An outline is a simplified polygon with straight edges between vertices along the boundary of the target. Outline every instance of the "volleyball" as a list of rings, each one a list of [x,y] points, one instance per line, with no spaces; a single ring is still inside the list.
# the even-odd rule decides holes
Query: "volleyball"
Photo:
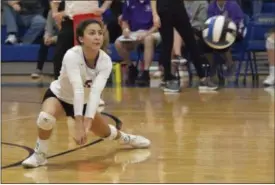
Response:
[[[224,49],[231,46],[235,41],[237,33],[237,27],[235,23],[231,20],[230,19],[225,17],[225,16],[220,15],[218,16],[213,16],[206,20],[204,30],[203,28],[202,35],[204,40],[206,44],[215,49]]]

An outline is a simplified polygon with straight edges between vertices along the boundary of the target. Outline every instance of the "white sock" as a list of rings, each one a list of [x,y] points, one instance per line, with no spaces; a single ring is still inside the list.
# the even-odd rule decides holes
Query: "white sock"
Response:
[[[269,73],[271,76],[275,76],[275,66],[274,65],[270,65],[269,69]]]
[[[120,131],[121,135],[119,139],[119,141],[126,144],[130,142],[130,138],[129,134],[127,134],[123,132]]]
[[[47,154],[48,150],[48,144],[49,140],[41,140],[38,136],[35,149],[35,152],[40,153],[42,153]]]

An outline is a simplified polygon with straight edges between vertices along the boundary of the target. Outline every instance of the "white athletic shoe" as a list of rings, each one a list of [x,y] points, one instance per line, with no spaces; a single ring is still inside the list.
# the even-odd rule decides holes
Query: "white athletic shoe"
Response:
[[[134,148],[147,148],[149,147],[151,143],[150,140],[149,140],[146,138],[142,136],[127,134],[128,138],[127,136],[122,142],[122,144],[124,144],[132,146]]]
[[[275,77],[273,75],[269,75],[264,81],[264,83],[263,81],[264,85],[269,86],[271,86],[275,84]]]
[[[17,43],[17,40],[16,35],[12,34],[9,34],[6,40],[5,39],[5,44],[11,44],[12,45]]]
[[[42,166],[47,164],[47,159],[45,154],[43,153],[38,153],[34,152],[31,156],[22,162],[22,166],[28,168],[35,168],[39,166]]]

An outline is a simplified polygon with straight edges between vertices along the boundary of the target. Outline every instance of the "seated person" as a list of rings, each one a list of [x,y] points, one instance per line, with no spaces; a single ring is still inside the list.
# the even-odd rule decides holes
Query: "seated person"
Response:
[[[275,28],[273,29],[272,29],[268,35],[266,42],[266,47],[268,56],[269,66],[269,75],[264,81],[264,85],[269,86],[275,85],[275,46],[274,48],[275,42]]]
[[[238,3],[236,1],[228,0],[215,0],[209,4],[208,11],[208,18],[218,15],[223,15],[231,19],[237,26],[237,35],[236,42],[237,42],[241,41],[243,37],[244,23],[244,14]],[[227,73],[231,75],[233,68],[234,70],[234,65],[232,57],[230,50],[230,47],[225,49],[219,50],[215,50],[209,47],[205,47],[209,52],[213,51],[220,52],[225,54],[226,61],[226,65]]]
[[[136,48],[140,44],[144,44],[144,71],[141,73],[136,81],[140,85],[149,85],[150,81],[149,68],[152,62],[154,55],[155,45],[160,43],[161,37],[157,29],[153,24],[152,10],[151,9],[150,0],[126,0],[124,4],[122,16],[122,35],[115,41],[115,46],[119,54],[123,59],[129,66],[129,70],[128,81],[129,84],[134,84],[137,76],[137,68],[132,62],[130,58],[130,52]]]
[[[8,1],[6,0],[3,4],[3,15],[4,21],[7,27],[7,34],[8,34],[7,38],[5,42],[7,44],[16,44],[18,41],[18,26],[22,25],[28,28],[25,34],[22,39],[22,43],[25,44],[31,44],[35,42],[43,32],[46,22],[46,21],[42,14],[43,13],[43,9],[40,3],[40,0],[31,0],[33,1],[28,0]]]
[[[45,29],[44,38],[40,45],[40,47],[38,57],[37,66],[35,72],[31,74],[31,77],[34,78],[39,78],[42,73],[42,68],[43,70],[44,63],[47,59],[49,47],[57,42],[57,39],[58,31],[60,28],[56,23],[52,16],[52,14],[51,9],[48,13],[46,26]]]

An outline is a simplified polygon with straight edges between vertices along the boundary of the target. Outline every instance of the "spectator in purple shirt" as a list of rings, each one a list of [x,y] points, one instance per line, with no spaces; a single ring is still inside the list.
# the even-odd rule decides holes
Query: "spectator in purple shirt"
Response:
[[[234,0],[214,0],[209,4],[208,9],[208,18],[218,15],[223,15],[231,19],[237,26],[237,35],[236,42],[242,40],[244,25],[243,20],[244,22],[244,14],[238,3]],[[225,54],[226,62],[225,68],[227,69],[228,74],[231,74],[234,68],[232,56],[230,51],[230,47],[219,51]]]
[[[128,84],[134,84],[135,82],[139,85],[149,85],[150,81],[149,68],[152,62],[154,54],[155,45],[159,44],[161,40],[161,37],[156,27],[154,27],[151,7],[150,0],[126,0],[124,4],[122,15],[122,21],[121,25],[122,29],[122,35],[116,40],[115,45],[117,50],[119,54],[123,59],[129,66]],[[137,67],[131,62],[130,57],[130,52],[136,48],[140,44],[144,44],[144,69],[137,79],[136,79],[138,72]]]

